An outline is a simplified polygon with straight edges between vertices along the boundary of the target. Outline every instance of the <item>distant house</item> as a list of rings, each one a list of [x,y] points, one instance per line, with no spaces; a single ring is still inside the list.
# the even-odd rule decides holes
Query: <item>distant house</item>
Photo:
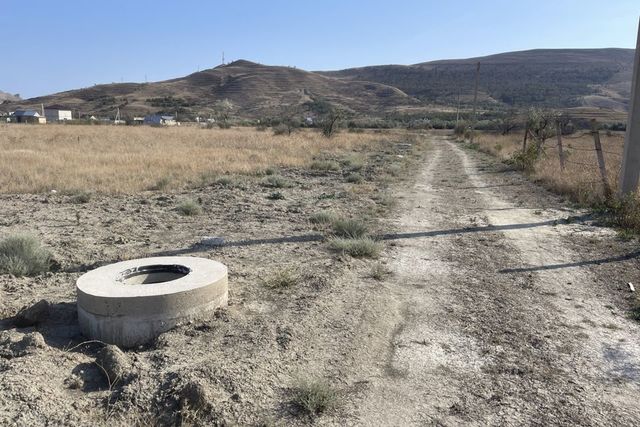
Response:
[[[145,119],[145,117],[133,117],[133,124],[136,125],[140,125],[144,123]]]
[[[144,117],[144,124],[148,125],[163,126],[173,126],[177,125],[177,123],[174,116],[160,115],[156,114],[154,115],[149,115]]]
[[[73,119],[71,110],[67,110],[57,106],[51,106],[44,109],[44,114],[48,122],[54,122],[71,120]]]
[[[32,123],[43,124],[47,121],[46,117],[41,116],[37,111],[33,110],[17,110],[10,114],[9,118],[11,122],[18,123]]]

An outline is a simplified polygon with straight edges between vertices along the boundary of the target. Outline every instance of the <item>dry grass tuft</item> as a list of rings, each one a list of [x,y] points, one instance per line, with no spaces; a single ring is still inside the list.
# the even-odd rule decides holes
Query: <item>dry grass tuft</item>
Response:
[[[277,289],[287,288],[294,286],[300,282],[300,274],[295,270],[291,268],[286,268],[277,271],[272,275],[265,280],[264,281],[264,285],[270,288]]]
[[[333,221],[332,224],[333,233],[335,236],[347,238],[359,238],[363,237],[367,234],[368,230],[367,226],[364,222],[357,219],[342,219],[338,218]]]
[[[6,238],[0,241],[0,273],[11,274],[15,276],[32,276],[49,271],[51,263],[51,254],[48,249],[44,248],[36,237],[28,235],[14,235]]]
[[[202,213],[202,208],[200,204],[196,201],[190,199],[182,201],[176,208],[176,210],[180,215],[187,216],[194,216],[198,215]]]
[[[378,258],[382,249],[382,244],[368,237],[362,237],[360,238],[333,238],[329,240],[330,247],[335,251],[349,255],[355,258]]]
[[[334,388],[326,382],[322,380],[314,380],[302,379],[297,381],[293,389],[293,403],[304,413],[310,416],[317,416],[335,408],[338,402],[338,394]]]
[[[104,193],[133,193],[147,189],[170,190],[200,183],[203,174],[222,175],[226,173],[253,174],[277,167],[303,167],[311,164],[314,158],[323,153],[342,155],[355,151],[361,151],[380,143],[373,133],[352,134],[342,133],[329,140],[316,131],[301,131],[284,138],[247,128],[219,129],[204,132],[200,128],[185,126],[173,128],[94,126],[68,126],[56,125],[36,126],[0,124],[0,193],[38,193],[53,190],[69,193],[82,190]],[[334,168],[334,164],[320,166]]]

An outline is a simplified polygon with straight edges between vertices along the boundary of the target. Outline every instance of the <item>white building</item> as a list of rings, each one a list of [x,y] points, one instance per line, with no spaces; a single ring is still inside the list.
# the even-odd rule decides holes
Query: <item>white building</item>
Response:
[[[67,110],[61,109],[54,107],[44,108],[44,114],[48,122],[56,122],[61,121],[72,120],[72,110]]]

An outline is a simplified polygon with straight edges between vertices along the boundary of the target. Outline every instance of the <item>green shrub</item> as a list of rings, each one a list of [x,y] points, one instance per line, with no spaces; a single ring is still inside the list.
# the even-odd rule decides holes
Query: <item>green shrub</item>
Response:
[[[538,159],[539,150],[535,144],[530,144],[525,151],[518,151],[512,155],[509,159],[506,160],[506,163],[511,165],[520,170],[528,172],[533,172],[535,168],[535,165]]]
[[[49,271],[51,264],[51,253],[41,245],[37,238],[27,235],[14,235],[6,238],[0,242],[0,272],[17,276],[30,276]]]
[[[335,408],[338,401],[338,394],[334,388],[326,382],[322,380],[298,380],[293,389],[293,403],[303,412],[310,416],[316,416],[326,412]]]
[[[336,238],[338,237],[330,239],[329,244],[332,249],[338,252],[349,255],[356,258],[377,258],[382,250],[382,245],[378,242],[368,237],[356,238]]]
[[[181,215],[186,216],[194,216],[198,215],[202,213],[202,208],[198,202],[190,199],[188,199],[180,203],[176,208],[177,212]]]
[[[335,236],[349,238],[357,238],[364,237],[367,233],[367,227],[365,223],[359,220],[355,219],[335,219],[332,224],[333,232]]]

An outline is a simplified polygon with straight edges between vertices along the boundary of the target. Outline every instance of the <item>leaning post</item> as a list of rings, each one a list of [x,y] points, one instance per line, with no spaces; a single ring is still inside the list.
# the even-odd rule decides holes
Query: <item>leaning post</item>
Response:
[[[592,127],[592,133],[594,140],[595,150],[599,168],[600,173],[603,185],[603,190],[606,201],[610,199],[612,193],[611,188],[608,181],[604,157],[601,144],[599,131],[597,127],[597,123],[595,119],[592,119],[591,123]]]
[[[633,72],[630,103],[626,130],[624,150],[620,180],[620,193],[622,197],[636,192],[640,174],[640,25],[639,25]]]
[[[564,171],[565,167],[565,163],[563,150],[562,139],[562,125],[560,120],[556,120],[556,127],[557,143],[559,155],[559,159],[561,170],[562,171]]]

